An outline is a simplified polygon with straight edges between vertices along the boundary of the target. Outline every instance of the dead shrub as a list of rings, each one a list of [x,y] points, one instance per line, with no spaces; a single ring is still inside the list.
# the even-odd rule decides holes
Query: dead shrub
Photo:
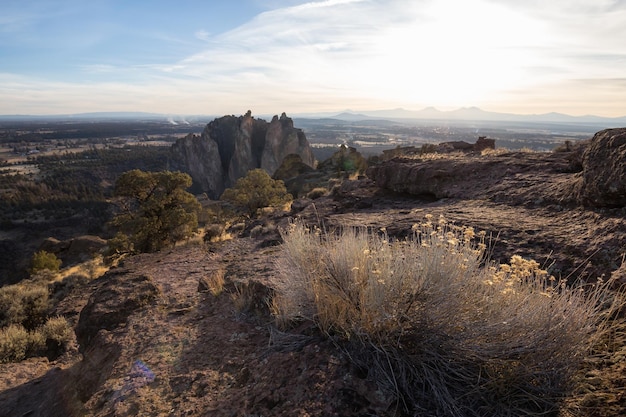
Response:
[[[473,229],[452,226],[442,218],[436,223],[428,215],[424,222],[414,226],[413,237],[402,241],[390,241],[386,235],[369,233],[365,228],[348,228],[335,235],[295,222],[284,234],[284,250],[277,264],[279,272],[272,309],[279,324],[285,326],[296,320],[313,320],[325,334],[341,343],[380,386],[393,394],[409,413],[464,416],[505,415],[532,415],[555,413],[571,385],[572,377],[591,348],[607,329],[606,314],[623,304],[624,295],[611,292],[609,282],[568,286],[548,275],[536,262],[514,257],[509,265],[483,265],[485,246],[480,235],[477,243]]]

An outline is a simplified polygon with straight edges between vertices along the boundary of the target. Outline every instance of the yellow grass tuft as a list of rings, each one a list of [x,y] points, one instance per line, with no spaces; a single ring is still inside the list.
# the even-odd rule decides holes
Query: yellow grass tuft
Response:
[[[206,281],[210,291],[214,296],[219,296],[223,292],[225,283],[225,268],[219,268],[210,275],[209,276]]]

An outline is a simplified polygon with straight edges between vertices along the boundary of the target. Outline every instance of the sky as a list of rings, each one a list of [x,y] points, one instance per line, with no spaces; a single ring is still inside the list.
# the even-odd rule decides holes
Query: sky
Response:
[[[117,111],[139,111],[178,115],[244,114],[249,108],[254,114],[305,113],[403,108],[415,111],[431,105],[443,111],[473,106],[490,111],[530,114],[558,112],[574,115],[626,116],[626,0],[210,0],[2,0],[0,7],[0,114],[62,114]]]

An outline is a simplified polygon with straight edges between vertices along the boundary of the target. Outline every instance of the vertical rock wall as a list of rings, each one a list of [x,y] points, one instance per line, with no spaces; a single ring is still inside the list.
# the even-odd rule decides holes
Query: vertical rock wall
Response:
[[[293,126],[293,120],[283,113],[280,117],[275,116],[269,124],[265,120],[253,118],[249,110],[244,116],[226,116],[216,119],[208,124],[200,136],[190,135],[177,141],[172,147],[172,157],[169,168],[189,173],[193,177],[195,192],[205,192],[210,198],[218,198],[226,188],[231,186],[251,169],[262,168],[272,176],[287,155],[298,154],[304,163],[312,167],[315,163],[314,156],[303,131]]]

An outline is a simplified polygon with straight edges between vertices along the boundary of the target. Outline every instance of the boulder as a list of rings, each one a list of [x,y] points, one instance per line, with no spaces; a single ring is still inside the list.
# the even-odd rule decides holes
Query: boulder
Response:
[[[39,249],[56,255],[63,262],[63,266],[66,266],[81,263],[90,260],[96,255],[102,252],[107,246],[107,241],[97,236],[86,235],[62,241],[52,237],[46,238],[39,247]]]
[[[604,130],[596,133],[584,150],[582,157],[582,181],[580,185],[579,198],[583,204],[598,207],[611,207],[615,208],[626,207],[626,128]]]
[[[469,180],[479,181],[478,175],[479,171],[475,164],[464,161],[453,161],[442,159],[422,162],[411,159],[396,158],[368,168],[366,175],[375,182],[378,187],[390,190],[399,193],[406,193],[418,196],[438,199],[458,197],[463,193],[465,187],[458,185]]]

